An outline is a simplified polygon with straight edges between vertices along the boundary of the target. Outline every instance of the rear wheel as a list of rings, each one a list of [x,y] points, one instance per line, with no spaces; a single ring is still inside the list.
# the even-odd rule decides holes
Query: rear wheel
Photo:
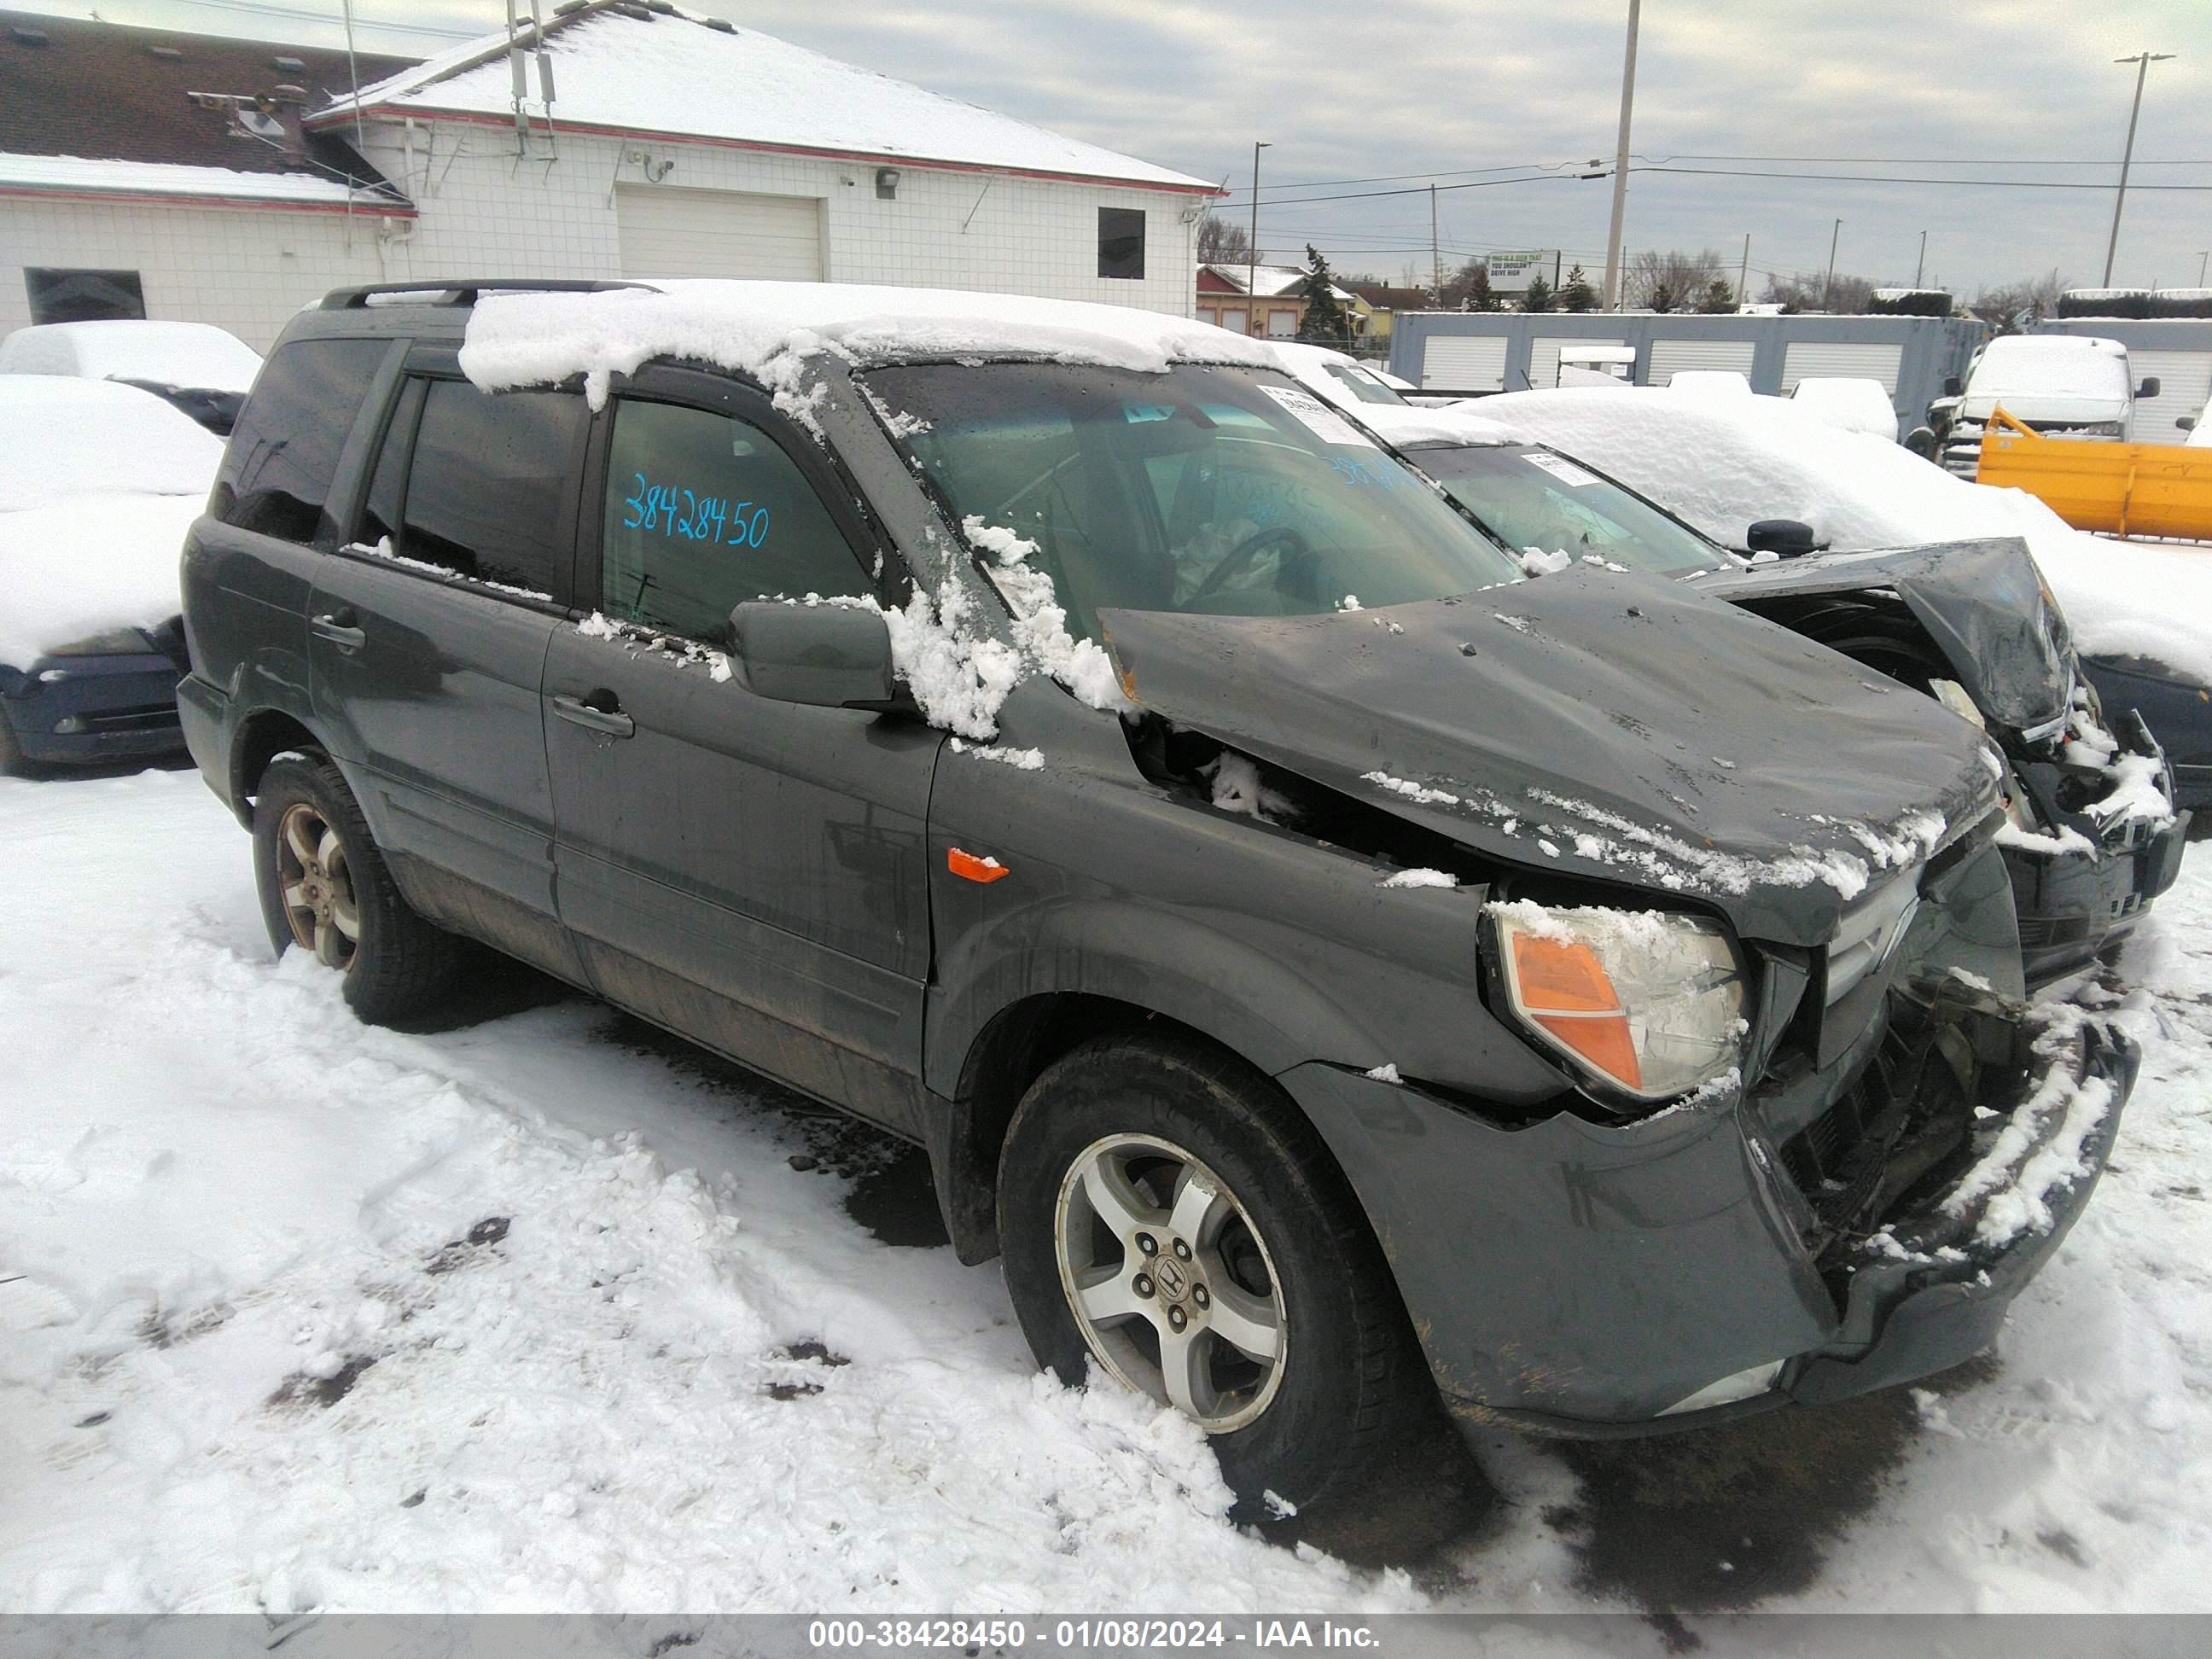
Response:
[[[1039,1361],[1072,1384],[1101,1374],[1193,1418],[1209,1433],[1228,1482],[1249,1505],[1271,1492],[1303,1508],[1347,1487],[1402,1432],[1421,1422],[1432,1387],[1385,1262],[1318,1135],[1261,1078],[1197,1044],[1154,1038],[1102,1038],[1073,1049],[1037,1079],[1017,1110],[1001,1158],[999,1205],[1005,1276],[1023,1328]]]
[[[300,754],[279,757],[264,770],[255,796],[254,850],[257,884],[272,943],[280,952],[295,945],[343,977],[346,1001],[368,1024],[386,1024],[419,1015],[435,1005],[451,988],[460,958],[461,943],[416,915],[400,895],[339,770],[326,757]]]

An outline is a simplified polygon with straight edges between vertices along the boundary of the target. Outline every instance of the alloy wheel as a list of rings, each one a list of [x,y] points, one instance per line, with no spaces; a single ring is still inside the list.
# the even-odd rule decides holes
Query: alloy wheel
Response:
[[[1192,1153],[1156,1136],[1121,1133],[1095,1141],[1075,1159],[1062,1181],[1055,1215],[1055,1247],[1062,1287],[1093,1357],[1119,1381],[1193,1417],[1211,1434],[1239,1429],[1259,1417],[1273,1400],[1283,1376],[1287,1336],[1284,1297],[1266,1243],[1224,1182]]]
[[[324,965],[345,972],[357,957],[360,933],[360,915],[344,845],[336,831],[314,805],[302,801],[289,807],[280,823],[277,848],[277,881],[283,909],[295,940]]]

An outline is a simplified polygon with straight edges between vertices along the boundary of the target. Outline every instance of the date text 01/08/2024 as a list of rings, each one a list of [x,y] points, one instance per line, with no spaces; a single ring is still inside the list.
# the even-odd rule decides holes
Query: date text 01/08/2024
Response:
[[[1381,1646],[1379,1635],[1365,1625],[1323,1619],[1247,1617],[1234,1620],[1109,1616],[1055,1620],[1048,1626],[1010,1618],[945,1619],[831,1619],[810,1621],[808,1644],[817,1650],[955,1649],[1008,1651],[1031,1649],[1041,1652],[1134,1651],[1228,1648],[1374,1650]]]

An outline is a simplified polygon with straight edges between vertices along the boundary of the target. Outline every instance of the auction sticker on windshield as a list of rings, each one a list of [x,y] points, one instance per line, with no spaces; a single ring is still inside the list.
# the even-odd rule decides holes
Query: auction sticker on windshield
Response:
[[[1596,476],[1559,457],[1539,453],[1528,453],[1522,457],[1526,461],[1553,476],[1571,487],[1582,487],[1598,483]]]
[[[1263,385],[1261,389],[1323,441],[1330,444],[1375,447],[1373,441],[1319,399],[1297,388]]]

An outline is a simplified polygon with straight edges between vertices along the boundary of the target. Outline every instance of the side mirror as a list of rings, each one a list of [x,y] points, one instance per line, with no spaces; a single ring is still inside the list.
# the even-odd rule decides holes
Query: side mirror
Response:
[[[1745,544],[1749,552],[1771,551],[1784,558],[1802,556],[1819,550],[1812,526],[1798,520],[1778,519],[1757,521],[1748,526]]]
[[[881,615],[871,610],[829,605],[809,605],[756,601],[739,605],[730,613],[735,657],[752,692],[762,696],[796,705],[884,709],[895,704],[894,668],[889,629]]]
[[[2155,398],[2160,395],[2161,383],[2160,377],[2148,377],[2142,381],[2136,389],[2136,395],[2138,398]]]
[[[2185,416],[2178,418],[2175,422],[2177,428],[2187,432],[2193,431],[2198,423],[2197,416]]]
[[[1954,375],[1945,377],[1942,385],[1942,393],[1946,398],[1957,398],[1963,395],[1963,382],[1960,377]]]

